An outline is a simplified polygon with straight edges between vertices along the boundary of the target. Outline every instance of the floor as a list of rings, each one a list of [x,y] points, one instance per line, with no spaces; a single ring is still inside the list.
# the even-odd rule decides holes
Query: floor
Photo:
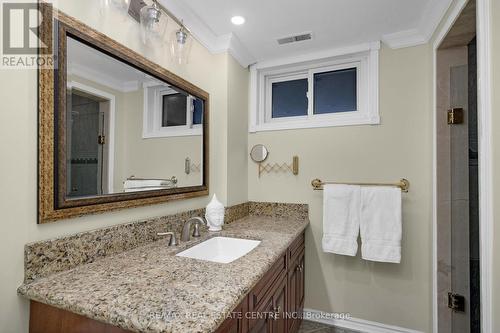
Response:
[[[299,333],[358,333],[354,331],[338,328],[337,328],[323,324],[304,320],[299,331]]]

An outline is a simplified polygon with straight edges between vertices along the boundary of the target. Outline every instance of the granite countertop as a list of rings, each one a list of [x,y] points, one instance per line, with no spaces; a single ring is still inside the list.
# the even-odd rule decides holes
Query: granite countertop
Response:
[[[249,216],[225,226],[222,232],[204,234],[201,238],[180,244],[175,247],[167,247],[167,239],[159,240],[128,251],[103,258],[91,263],[35,280],[19,287],[18,292],[24,297],[82,315],[103,322],[136,332],[212,332],[223,322],[225,318],[263,276],[270,267],[310,222],[306,219],[280,218]],[[246,255],[228,264],[223,264],[175,256],[175,254],[197,243],[215,236],[226,236],[262,240],[261,244]]]

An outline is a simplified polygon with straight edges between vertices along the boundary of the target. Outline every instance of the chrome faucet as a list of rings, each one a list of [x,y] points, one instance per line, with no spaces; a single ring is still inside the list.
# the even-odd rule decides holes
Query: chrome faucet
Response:
[[[204,219],[200,217],[192,217],[186,221],[183,227],[181,235],[181,241],[189,241],[190,239],[190,228],[192,223],[194,222],[194,230],[192,236],[195,237],[200,237],[199,225],[202,224],[206,225],[206,223]]]

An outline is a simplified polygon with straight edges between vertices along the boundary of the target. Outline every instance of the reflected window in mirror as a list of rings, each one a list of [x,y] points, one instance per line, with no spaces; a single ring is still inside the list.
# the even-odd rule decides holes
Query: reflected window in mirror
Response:
[[[183,93],[174,91],[162,93],[161,109],[162,113],[162,127],[167,127],[186,126],[190,129],[195,127],[200,128],[202,124],[203,108],[203,100],[197,99]]]
[[[188,97],[180,93],[173,93],[169,94],[162,95],[162,127],[182,126],[186,126],[188,124],[187,119],[188,112],[187,108],[189,104],[188,103]]]
[[[144,121],[146,125],[144,129],[143,138],[165,137],[186,136],[198,136],[202,135],[202,131],[204,107],[204,101],[189,94],[177,88],[152,85],[145,87]]]

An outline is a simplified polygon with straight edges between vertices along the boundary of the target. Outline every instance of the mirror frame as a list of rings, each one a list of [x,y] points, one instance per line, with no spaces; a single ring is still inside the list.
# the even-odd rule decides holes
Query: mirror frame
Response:
[[[203,90],[147,59],[143,56],[73,18],[53,8],[51,4],[38,2],[43,19],[40,26],[40,39],[53,45],[54,59],[57,63],[57,69],[40,67],[38,71],[39,96],[38,105],[38,165],[38,224],[90,214],[160,203],[209,195],[209,94]],[[203,129],[203,168],[202,172],[203,183],[199,186],[129,193],[117,193],[85,198],[69,199],[66,194],[66,93],[67,87],[66,41],[67,35],[114,58],[165,82],[176,86],[196,97],[204,100]],[[40,48],[38,53],[42,55],[44,51]]]

